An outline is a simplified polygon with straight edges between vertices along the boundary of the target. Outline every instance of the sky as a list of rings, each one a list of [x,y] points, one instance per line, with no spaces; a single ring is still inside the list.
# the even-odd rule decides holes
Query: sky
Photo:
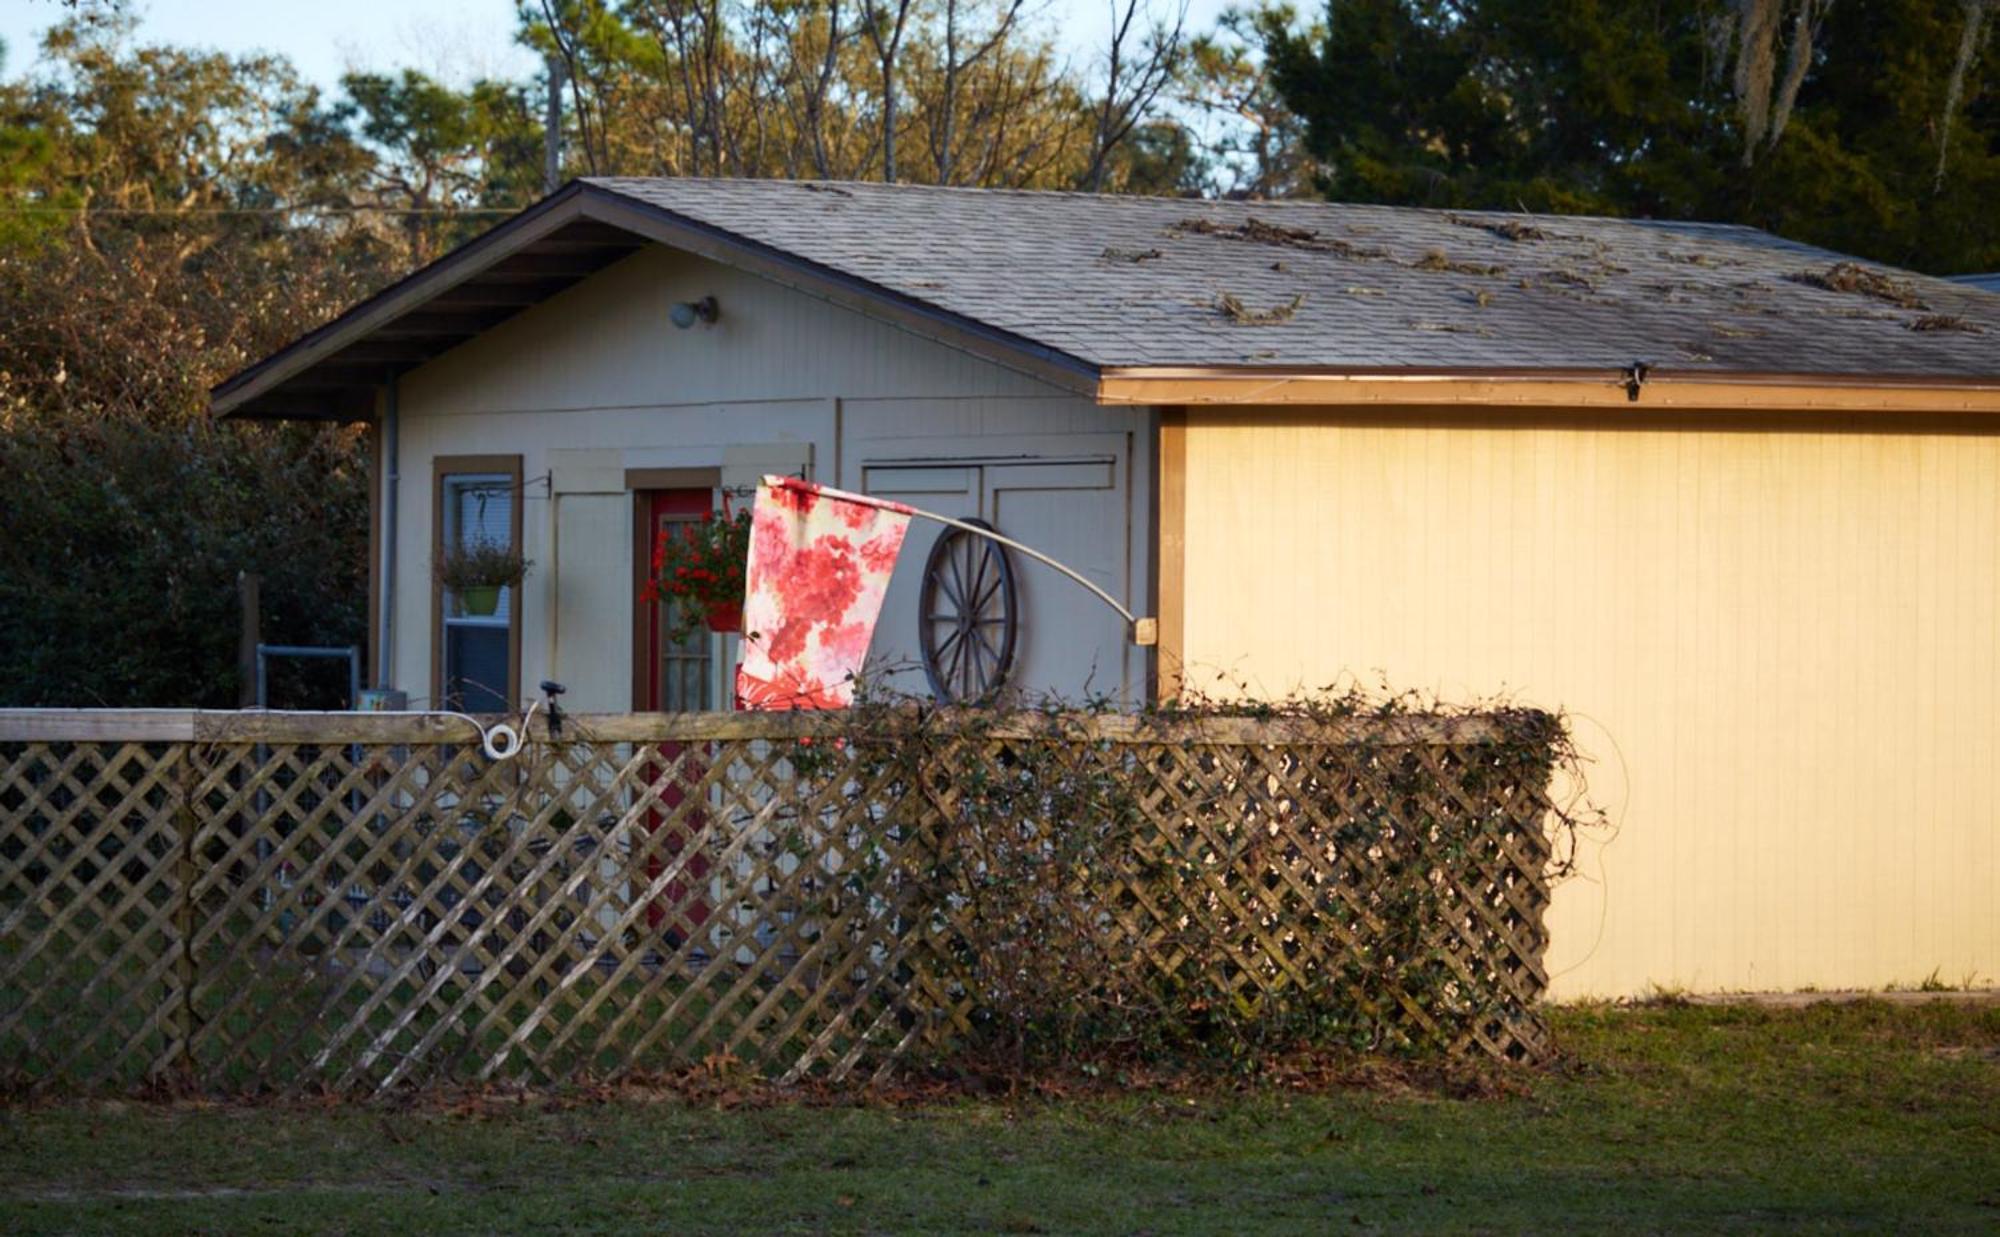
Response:
[[[416,67],[459,87],[481,76],[525,76],[540,70],[535,58],[513,43],[515,5],[511,0],[137,0],[141,38],[176,44],[214,47],[231,52],[270,51],[284,54],[310,79],[331,89],[345,71]],[[8,47],[0,71],[12,78],[32,69],[41,33],[67,12],[58,0],[0,0],[0,38]],[[1056,30],[1057,42],[1079,61],[1089,59],[1109,30],[1109,0],[1043,0],[1043,21]],[[1207,30],[1228,0],[1190,0],[1189,30]]]

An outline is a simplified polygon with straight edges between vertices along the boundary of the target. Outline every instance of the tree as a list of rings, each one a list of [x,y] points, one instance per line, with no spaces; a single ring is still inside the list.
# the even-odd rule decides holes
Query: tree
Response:
[[[346,644],[364,639],[366,467],[356,430],[212,423],[206,415],[206,387],[383,281],[402,258],[349,215],[372,161],[330,110],[279,61],[129,45],[130,23],[74,20],[52,31],[44,44],[57,69],[45,81],[0,83],[0,196],[17,225],[0,238],[0,658],[0,701],[29,705],[234,705],[237,571],[266,575],[267,629],[277,640]]]
[[[1424,205],[1590,212],[1748,222],[1789,236],[1928,270],[1991,269],[2000,258],[2000,74],[1993,65],[1989,0],[1879,0],[1865,5],[1821,0],[1577,0],[1332,0],[1323,27],[1306,32],[1267,12],[1259,27],[1277,93],[1306,124],[1308,149],[1323,164],[1319,189],[1340,199]]]
[[[361,199],[396,212],[385,216],[400,221],[410,261],[427,262],[489,221],[477,211],[520,207],[534,200],[541,188],[542,133],[535,102],[524,85],[482,80],[459,92],[418,71],[405,69],[398,75],[348,74],[341,81],[350,101],[335,109],[336,122],[358,122],[358,134],[379,151],[362,179]]]
[[[1183,0],[1170,19],[1158,18],[1138,0],[1112,0],[1112,31],[1104,57],[1104,85],[1095,107],[1090,160],[1078,186],[1095,192],[1103,188],[1108,167],[1117,150],[1150,115],[1160,97],[1174,81],[1182,64],[1187,6]]]
[[[1313,162],[1305,148],[1305,126],[1275,89],[1268,60],[1261,54],[1266,29],[1290,35],[1298,24],[1294,9],[1280,3],[1263,9],[1230,8],[1221,15],[1214,30],[1192,39],[1178,99],[1200,121],[1204,190],[1223,197],[1266,198],[1298,196],[1312,189]]]
[[[523,9],[525,43],[561,53],[570,66],[580,169],[607,174],[819,177],[1019,187],[1071,188],[1109,183],[1123,146],[1142,128],[1167,122],[1161,108],[1184,46],[1180,23],[1155,20],[1142,0],[1122,0],[1123,22],[1098,79],[1063,64],[1021,0],[629,0],[611,7],[600,0],[538,0]]]

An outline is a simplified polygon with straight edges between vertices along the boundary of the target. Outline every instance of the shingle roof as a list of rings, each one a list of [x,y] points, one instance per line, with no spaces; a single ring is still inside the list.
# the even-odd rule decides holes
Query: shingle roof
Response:
[[[1604,370],[1644,361],[1661,369],[1702,373],[1835,374],[1958,379],[2000,377],[2000,294],[1883,267],[1739,226],[1431,210],[1292,201],[1251,203],[847,183],[605,178],[593,186],[1047,347],[1096,367],[1269,366],[1342,370]]]

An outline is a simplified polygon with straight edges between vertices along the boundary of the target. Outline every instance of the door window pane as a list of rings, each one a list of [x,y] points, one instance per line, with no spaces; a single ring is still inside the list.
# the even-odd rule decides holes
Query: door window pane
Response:
[[[683,621],[681,604],[676,600],[664,598],[655,605],[656,644],[660,654],[656,708],[667,712],[708,711],[716,707],[710,687],[713,675],[711,634],[701,626],[674,639],[674,627]],[[656,539],[662,535],[683,535],[686,527],[700,517],[665,512],[656,514],[654,526]],[[707,504],[707,495],[700,496],[704,508]]]

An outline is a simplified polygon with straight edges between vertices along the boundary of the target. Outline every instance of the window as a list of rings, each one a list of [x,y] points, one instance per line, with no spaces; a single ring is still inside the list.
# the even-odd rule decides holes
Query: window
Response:
[[[435,696],[441,707],[477,713],[511,711],[518,696],[519,637],[517,588],[503,586],[495,599],[459,596],[434,584],[432,605],[437,618],[434,658]],[[483,544],[518,549],[521,533],[519,457],[444,457],[436,462],[434,557]]]

